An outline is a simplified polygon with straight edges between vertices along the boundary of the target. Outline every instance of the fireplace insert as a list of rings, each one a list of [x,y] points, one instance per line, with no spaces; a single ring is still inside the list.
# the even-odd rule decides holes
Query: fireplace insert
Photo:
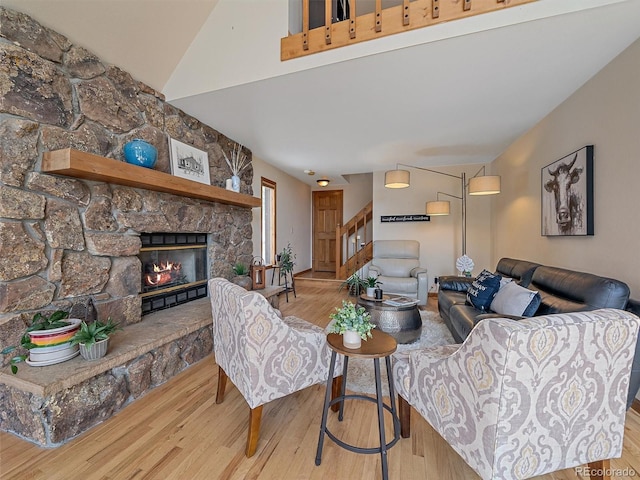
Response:
[[[141,285],[142,311],[143,315],[162,309],[168,308],[207,296],[208,265],[207,256],[207,235],[198,233],[142,233],[141,238],[142,246],[139,257],[142,266]]]

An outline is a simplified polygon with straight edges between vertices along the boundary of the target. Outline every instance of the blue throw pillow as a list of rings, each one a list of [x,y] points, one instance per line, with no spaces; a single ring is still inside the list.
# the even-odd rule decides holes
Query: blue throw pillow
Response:
[[[527,317],[535,316],[534,315],[538,309],[541,303],[541,297],[540,293],[536,292],[536,293],[527,307],[524,311],[522,315],[522,316]]]
[[[484,269],[476,278],[469,288],[467,294],[467,301],[473,305],[476,308],[482,311],[488,310],[495,295],[499,291],[501,276],[490,272]]]

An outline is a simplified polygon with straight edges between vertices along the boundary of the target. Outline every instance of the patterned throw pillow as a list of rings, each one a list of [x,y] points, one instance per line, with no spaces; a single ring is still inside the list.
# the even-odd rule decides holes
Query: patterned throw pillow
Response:
[[[488,310],[494,297],[499,290],[500,284],[501,276],[490,272],[485,269],[479,274],[469,288],[467,294],[467,301],[473,305],[476,308],[482,311]]]
[[[501,314],[519,316],[532,316],[540,303],[540,295],[535,291],[530,290],[519,285],[514,282],[509,282],[500,288],[493,300],[490,307],[492,311]]]

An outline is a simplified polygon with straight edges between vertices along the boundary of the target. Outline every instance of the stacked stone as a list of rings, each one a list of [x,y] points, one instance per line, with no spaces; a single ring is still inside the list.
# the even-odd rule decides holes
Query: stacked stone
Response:
[[[26,325],[37,311],[70,308],[72,304],[94,297],[100,318],[112,317],[125,325],[140,321],[141,266],[137,257],[140,247],[139,232],[205,232],[210,234],[209,255],[211,276],[232,277],[232,265],[239,260],[249,264],[252,256],[251,209],[98,182],[86,181],[40,173],[42,152],[64,148],[72,148],[123,161],[122,146],[132,138],[142,138],[158,147],[158,159],[155,169],[170,173],[169,136],[208,152],[212,184],[222,187],[228,174],[222,151],[223,147],[228,151],[234,142],[212,128],[165,102],[163,95],[138,81],[116,66],[104,64],[93,54],[23,14],[0,7],[0,253],[0,347],[17,344]],[[241,192],[251,194],[252,167],[243,172]]]

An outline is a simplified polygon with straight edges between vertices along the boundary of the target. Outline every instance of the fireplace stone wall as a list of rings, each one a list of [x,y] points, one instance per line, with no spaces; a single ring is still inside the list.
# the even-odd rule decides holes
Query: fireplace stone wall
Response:
[[[238,261],[250,264],[252,252],[251,209],[129,187],[43,174],[40,168],[43,152],[68,147],[123,161],[122,146],[133,138],[145,139],[159,148],[156,169],[170,173],[168,139],[174,138],[208,152],[211,183],[222,188],[230,174],[223,157],[223,149],[229,152],[234,142],[217,131],[167,103],[162,94],[137,81],[116,66],[105,64],[93,54],[26,15],[0,7],[0,216],[0,347],[17,344],[24,329],[35,313],[43,310],[64,309],[93,297],[100,318],[114,317],[124,326],[141,321],[139,232],[203,232],[208,234],[209,275],[231,278],[233,264]],[[241,176],[241,193],[252,194],[253,169],[249,167]],[[9,354],[1,363],[7,366]]]

